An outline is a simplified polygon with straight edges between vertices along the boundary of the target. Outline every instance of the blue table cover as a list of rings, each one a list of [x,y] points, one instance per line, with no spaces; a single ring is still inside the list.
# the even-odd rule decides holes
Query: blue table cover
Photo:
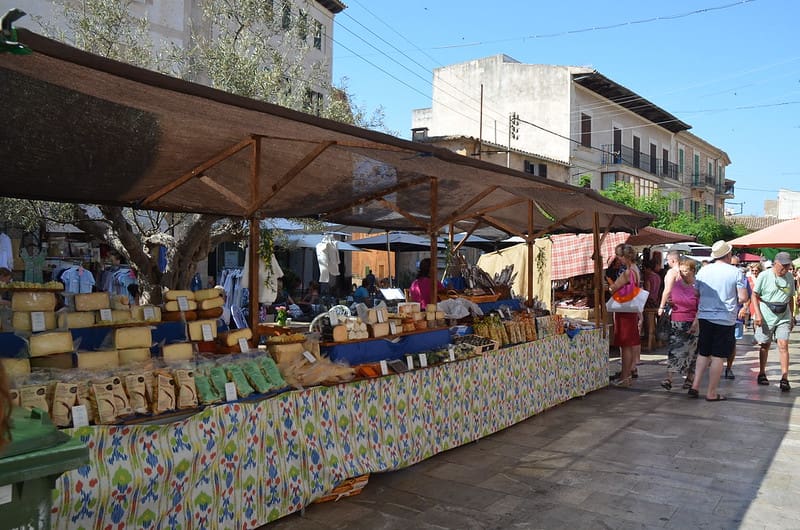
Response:
[[[324,346],[320,349],[334,362],[346,362],[352,365],[404,358],[405,354],[412,354],[441,347],[450,343],[450,330],[445,328],[416,333],[395,338],[378,339],[349,343],[344,343],[331,346]]]

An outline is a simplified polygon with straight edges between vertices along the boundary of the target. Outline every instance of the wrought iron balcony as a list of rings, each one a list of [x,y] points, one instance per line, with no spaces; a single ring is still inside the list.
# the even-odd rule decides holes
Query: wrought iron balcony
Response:
[[[601,146],[603,152],[602,159],[602,163],[609,165],[618,164],[625,165],[639,169],[660,177],[676,180],[680,180],[680,176],[677,164],[658,158],[653,158],[649,154],[642,152],[638,152],[627,146],[620,146],[616,151],[613,145],[607,144]]]

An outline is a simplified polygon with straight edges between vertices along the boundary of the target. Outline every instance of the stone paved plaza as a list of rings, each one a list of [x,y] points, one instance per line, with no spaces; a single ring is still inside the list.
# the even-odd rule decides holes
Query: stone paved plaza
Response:
[[[800,331],[794,331],[790,340],[792,392],[782,394],[777,386],[781,374],[774,344],[768,367],[770,386],[757,386],[758,355],[749,335],[738,343],[734,380],[722,380],[719,391],[730,399],[724,402],[705,402],[701,385],[701,399],[689,399],[678,383],[669,393],[658,385],[665,375],[665,349],[644,355],[639,377],[632,389],[607,388],[573,400],[491,436],[441,454],[404,470],[372,475],[362,494],[335,502],[312,505],[302,514],[292,514],[264,528],[284,530],[350,528],[450,528],[454,529],[513,528],[627,529],[642,528],[800,528],[800,453],[800,421],[793,405],[800,394]],[[616,371],[619,365],[613,357],[608,370]]]

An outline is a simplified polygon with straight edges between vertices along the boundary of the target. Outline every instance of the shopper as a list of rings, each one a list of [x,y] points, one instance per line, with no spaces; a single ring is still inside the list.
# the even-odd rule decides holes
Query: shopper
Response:
[[[773,340],[777,340],[781,367],[780,390],[787,393],[791,388],[788,379],[789,357],[789,335],[794,325],[794,309],[791,302],[795,293],[795,281],[788,268],[791,264],[791,258],[787,252],[780,252],[775,256],[772,269],[759,274],[753,290],[755,339],[759,344],[759,373],[756,381],[761,385],[768,385],[769,381],[765,372],[769,348]]]
[[[696,399],[699,395],[699,387],[706,369],[709,369],[709,380],[706,395],[706,401],[721,401],[727,399],[717,392],[719,381],[722,374],[724,361],[728,358],[735,344],[734,335],[738,303],[747,303],[747,293],[744,276],[736,267],[730,265],[731,247],[727,242],[720,240],[713,244],[711,254],[713,261],[700,269],[696,281],[700,296],[697,316],[699,327],[696,372],[692,387],[688,392],[689,397]]]
[[[679,266],[681,259],[681,253],[675,250],[670,250],[667,254],[667,263],[669,268],[664,275],[663,282],[663,288],[659,306],[658,315],[661,316],[668,301],[667,293],[671,290],[672,284],[680,277],[679,270]]]
[[[412,301],[420,303],[421,309],[425,309],[427,305],[431,300],[431,285],[430,270],[431,262],[430,258],[425,258],[420,261],[416,279],[412,283],[410,287],[410,296]],[[444,289],[443,285],[439,283],[437,288]]]
[[[728,357],[723,377],[730,380],[735,380],[735,375],[733,372],[733,365],[736,355],[736,341],[743,338],[744,327],[747,311],[749,304],[738,304],[737,309],[737,315],[735,327],[735,340],[732,351]],[[740,268],[740,258],[737,256],[731,256],[731,265]],[[750,299],[752,291],[747,280],[745,283],[747,290],[748,301]]]
[[[747,279],[749,290],[752,293],[754,289],[757,278],[762,271],[762,263],[751,263],[749,266],[749,274],[747,275]],[[753,320],[755,313],[755,307],[756,302],[752,296],[748,305],[748,312],[750,319],[750,323],[753,327],[753,331],[755,331]]]
[[[655,260],[652,258],[644,263],[644,271],[643,275],[644,277],[643,286],[649,293],[645,308],[655,308],[659,307],[659,302],[661,298],[661,290],[662,282],[655,265]]]
[[[670,305],[671,330],[669,340],[669,346],[667,366],[667,377],[660,385],[667,390],[672,389],[672,375],[676,373],[685,375],[684,389],[689,389],[692,385],[697,354],[698,324],[696,320],[699,300],[699,293],[695,282],[696,268],[696,262],[689,258],[682,258],[679,263],[679,277],[664,294]],[[661,313],[666,308],[660,307]]]
[[[636,347],[640,347],[641,343],[639,325],[640,313],[626,313],[614,312],[614,345],[620,347],[622,366],[619,380],[614,383],[618,386],[625,387],[631,387],[635,361]],[[641,278],[639,270],[635,263],[636,256],[633,247],[627,244],[619,244],[615,249],[615,254],[625,269],[611,285],[609,289],[612,294],[626,287],[631,283],[638,286]]]

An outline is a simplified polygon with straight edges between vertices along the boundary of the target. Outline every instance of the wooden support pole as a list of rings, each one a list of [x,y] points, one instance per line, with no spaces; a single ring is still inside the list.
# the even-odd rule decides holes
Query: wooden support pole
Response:
[[[602,257],[600,247],[599,220],[599,213],[595,211],[593,218],[594,274],[594,294],[595,322],[596,326],[600,328],[601,322],[605,323],[605,307],[603,299]],[[605,325],[603,333],[605,337]]]
[[[436,303],[438,300],[438,229],[437,221],[438,209],[438,180],[434,177],[430,177],[430,226],[429,224],[431,264],[430,273],[431,290],[429,303]]]
[[[251,327],[254,333],[257,327],[259,320],[259,306],[260,290],[263,286],[260,285],[259,271],[259,261],[261,258],[259,254],[260,232],[260,223],[258,217],[254,216],[250,218],[249,249],[249,262],[248,266],[249,284],[249,307]]]
[[[533,307],[533,262],[534,258],[533,254],[534,250],[534,239],[533,235],[534,225],[534,204],[529,199],[528,204],[527,235],[526,239],[527,251],[527,303],[528,307]]]

